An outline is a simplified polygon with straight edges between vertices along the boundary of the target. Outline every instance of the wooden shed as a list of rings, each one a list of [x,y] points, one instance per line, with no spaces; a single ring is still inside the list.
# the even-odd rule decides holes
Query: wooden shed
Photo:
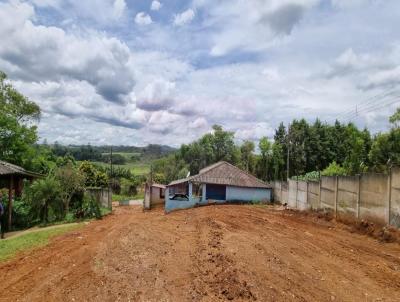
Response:
[[[8,208],[8,229],[11,229],[12,221],[12,216],[13,198],[14,196],[18,197],[21,196],[23,187],[23,180],[26,179],[32,182],[36,178],[43,177],[40,174],[28,171],[21,167],[0,160],[0,188],[8,188],[8,195],[9,199]]]

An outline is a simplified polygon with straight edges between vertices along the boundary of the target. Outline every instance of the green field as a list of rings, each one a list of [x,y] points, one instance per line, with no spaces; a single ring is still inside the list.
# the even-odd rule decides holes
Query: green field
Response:
[[[126,159],[127,163],[122,165],[116,164],[112,165],[117,168],[119,168],[117,167],[128,169],[135,175],[145,175],[150,173],[151,160],[147,159],[135,160],[131,158],[135,156],[139,157],[140,159],[140,153],[132,153],[116,152],[112,154],[117,154],[122,156]],[[110,165],[111,164],[103,162],[97,161],[90,161],[94,164],[104,167],[109,167]],[[104,155],[108,155],[110,153],[101,153]]]
[[[150,171],[150,165],[152,164],[145,162],[146,163],[141,162],[138,162],[134,163],[127,163],[123,165],[112,165],[115,167],[119,167],[128,169],[135,175],[144,175],[149,173]],[[109,163],[99,162],[91,162],[94,164],[106,167],[109,167],[110,165]]]

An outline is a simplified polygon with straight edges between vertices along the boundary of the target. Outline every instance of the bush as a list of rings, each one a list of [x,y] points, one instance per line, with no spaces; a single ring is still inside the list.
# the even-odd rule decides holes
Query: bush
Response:
[[[38,218],[45,224],[50,221],[62,219],[64,212],[63,205],[62,201],[60,197],[60,186],[59,182],[52,177],[48,177],[46,178],[35,181],[32,185],[26,186],[23,195],[23,199],[32,206],[33,217]]]
[[[83,203],[82,208],[84,215],[85,218],[92,218],[101,219],[101,214],[100,207],[96,200],[92,199],[94,198],[85,197]]]
[[[107,187],[108,185],[108,178],[106,174],[98,169],[91,163],[87,161],[85,161],[80,164],[79,170],[85,177],[85,186],[88,187]]]
[[[70,223],[75,222],[77,218],[75,215],[75,213],[72,213],[70,212],[66,214],[65,218],[65,222]]]
[[[320,177],[320,173],[318,171],[315,171],[307,173],[305,175],[292,177],[293,180],[310,181],[319,181]]]
[[[121,192],[120,192],[122,195],[133,196],[137,194],[137,183],[138,182],[123,178],[121,180]]]
[[[39,221],[40,220],[34,218],[34,214],[33,212],[32,205],[24,199],[19,199],[19,198],[14,200],[13,205],[13,215],[12,213],[13,221],[13,227],[16,229],[21,229],[28,228],[38,223]]]
[[[332,162],[321,174],[324,176],[344,176],[348,175],[348,173],[346,169],[335,162]]]
[[[119,194],[121,193],[121,185],[119,179],[112,179],[111,182],[111,186],[112,192],[116,192],[114,193]]]
[[[17,230],[28,228],[40,222],[38,219],[35,219],[33,210],[31,204],[23,199],[18,198],[13,201],[12,218],[13,225],[12,226],[12,230]],[[8,214],[8,195],[3,194],[1,201],[4,207],[4,215],[3,219],[7,220]]]

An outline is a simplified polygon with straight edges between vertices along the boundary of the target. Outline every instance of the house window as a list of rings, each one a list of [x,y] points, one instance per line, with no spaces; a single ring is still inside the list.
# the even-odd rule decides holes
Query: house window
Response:
[[[160,198],[163,199],[165,198],[165,191],[162,189],[160,189]]]

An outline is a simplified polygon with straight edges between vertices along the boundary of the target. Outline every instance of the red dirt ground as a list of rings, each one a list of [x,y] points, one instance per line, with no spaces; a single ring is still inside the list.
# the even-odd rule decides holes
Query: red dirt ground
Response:
[[[138,207],[116,208],[115,214],[94,222],[80,230],[57,237],[47,246],[22,255],[6,263],[0,264],[0,301],[253,301],[400,301],[400,245],[396,243],[382,243],[368,236],[352,233],[343,225],[290,212],[257,206],[226,205],[197,208],[165,215],[161,209],[144,212]]]

